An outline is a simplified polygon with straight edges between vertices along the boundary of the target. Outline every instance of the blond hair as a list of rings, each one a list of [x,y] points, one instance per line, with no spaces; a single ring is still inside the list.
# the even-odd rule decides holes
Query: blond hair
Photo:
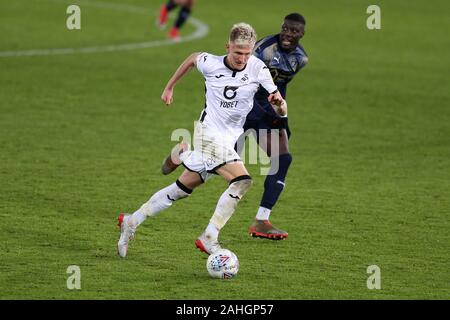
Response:
[[[255,31],[252,26],[246,23],[240,22],[242,23],[234,24],[230,32],[229,41],[235,44],[240,45],[254,45],[256,42],[257,36]]]

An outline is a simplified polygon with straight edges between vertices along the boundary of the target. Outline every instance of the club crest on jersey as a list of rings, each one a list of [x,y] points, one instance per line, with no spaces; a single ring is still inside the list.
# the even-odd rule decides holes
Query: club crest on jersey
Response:
[[[298,64],[298,60],[294,57],[290,57],[289,60],[291,66],[293,70],[296,70]]]
[[[249,77],[248,74],[244,74],[244,75],[240,80],[240,81],[246,83],[244,82],[248,81]]]

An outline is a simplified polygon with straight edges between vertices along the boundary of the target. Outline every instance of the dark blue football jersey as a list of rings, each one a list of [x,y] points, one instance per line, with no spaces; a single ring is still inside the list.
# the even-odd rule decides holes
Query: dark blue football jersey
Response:
[[[293,50],[289,52],[282,50],[279,44],[279,34],[268,36],[256,42],[253,54],[260,59],[266,64],[270,71],[275,84],[278,88],[282,96],[286,99],[287,85],[299,71],[302,68],[308,63],[308,57],[303,47],[299,45]],[[259,87],[254,99],[254,105],[252,110],[247,117],[248,120],[252,120],[260,118],[262,113],[267,112],[274,113],[273,109],[267,99],[269,94],[264,88]]]

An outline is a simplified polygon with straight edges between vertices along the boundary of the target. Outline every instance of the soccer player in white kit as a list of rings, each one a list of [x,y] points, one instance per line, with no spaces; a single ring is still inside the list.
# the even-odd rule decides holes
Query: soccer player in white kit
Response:
[[[177,155],[186,168],[176,182],[158,191],[132,215],[120,214],[118,219],[121,232],[118,244],[118,253],[122,258],[127,255],[129,241],[133,238],[137,227],[148,217],[152,217],[171,206],[173,202],[188,197],[196,187],[200,185],[213,174],[219,174],[230,184],[220,198],[208,226],[195,242],[196,247],[209,255],[221,248],[218,241],[219,233],[235,211],[237,204],[251,186],[251,178],[239,156],[234,149],[237,139],[243,132],[243,127],[247,114],[252,110],[254,95],[261,84],[270,94],[268,99],[281,114],[285,112],[286,107],[283,99],[272,79],[269,70],[263,62],[251,54],[257,38],[255,32],[250,25],[243,23],[232,26],[227,47],[227,56],[218,56],[207,53],[193,53],[180,65],[166,85],[161,98],[167,106],[172,103],[175,84],[190,70],[196,66],[205,79],[206,91],[206,104],[195,127],[194,138],[194,151],[189,151],[185,144],[178,147]]]

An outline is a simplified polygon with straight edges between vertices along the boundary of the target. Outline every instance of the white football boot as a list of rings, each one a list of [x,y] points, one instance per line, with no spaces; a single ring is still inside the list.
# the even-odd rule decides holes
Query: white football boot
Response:
[[[222,249],[217,239],[212,239],[214,238],[210,235],[209,235],[204,232],[204,233],[197,238],[195,242],[196,247],[202,252],[204,252],[209,255],[217,251],[218,250]]]
[[[119,256],[123,258],[127,255],[129,241],[130,241],[134,238],[135,230],[136,232],[136,227],[131,226],[130,223],[131,215],[120,214],[118,218],[118,226],[120,227],[120,231],[121,231],[119,240],[117,246]]]

